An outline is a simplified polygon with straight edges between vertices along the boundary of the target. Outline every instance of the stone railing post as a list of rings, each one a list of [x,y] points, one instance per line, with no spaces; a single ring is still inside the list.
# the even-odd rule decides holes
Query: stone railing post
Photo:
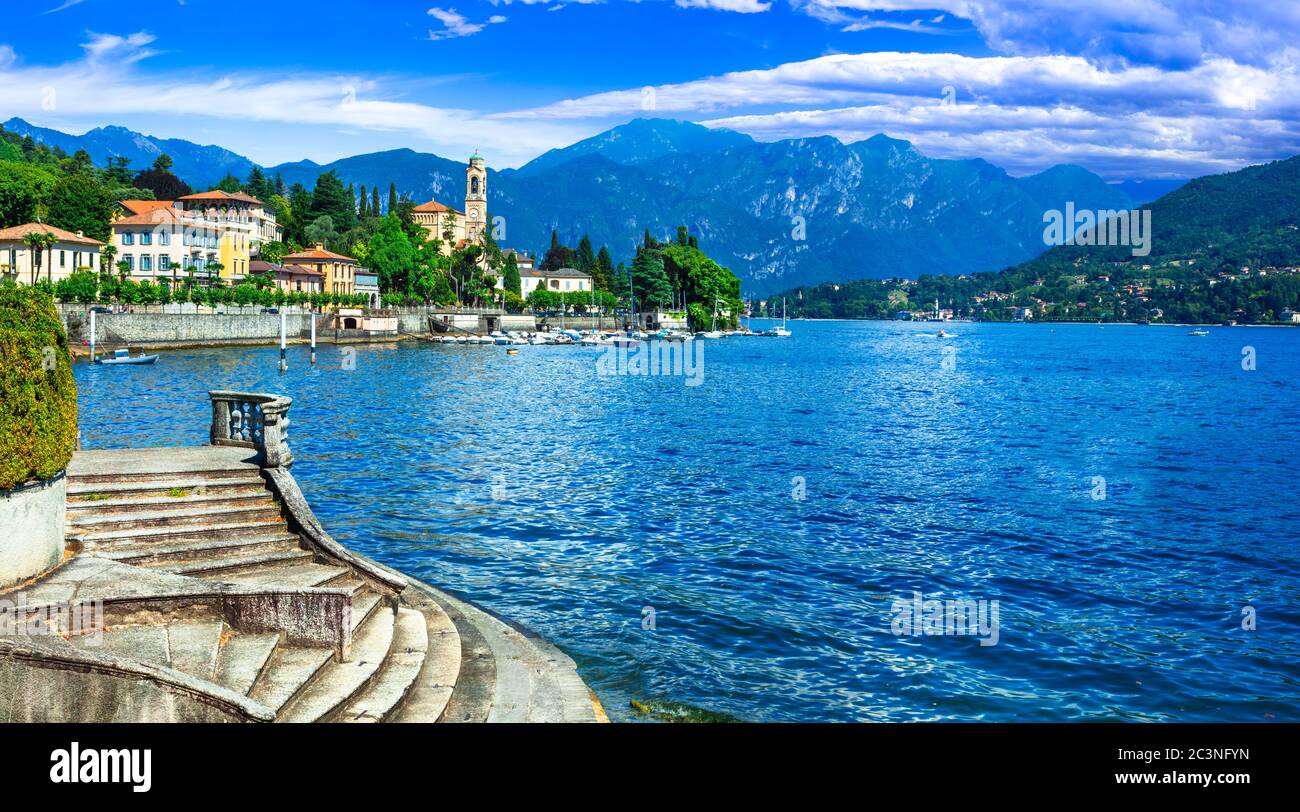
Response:
[[[258,464],[266,468],[286,468],[292,465],[293,457],[288,444],[287,434],[289,424],[288,411],[292,403],[291,398],[270,394],[218,390],[209,392],[212,408],[212,422],[210,432],[211,445],[232,446],[252,449],[257,452]]]

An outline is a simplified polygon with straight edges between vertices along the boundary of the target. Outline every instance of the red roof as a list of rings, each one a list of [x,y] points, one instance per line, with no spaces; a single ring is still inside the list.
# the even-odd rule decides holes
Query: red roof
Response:
[[[286,263],[304,261],[312,261],[331,260],[356,264],[356,259],[325,250],[323,247],[318,245],[319,246],[282,257]]]
[[[260,205],[266,205],[261,201],[255,198],[242,192],[230,193],[219,190],[211,191],[193,194],[177,198],[182,201],[198,201],[202,202],[211,201],[238,201]]]
[[[449,207],[436,201],[430,201],[412,208],[414,212],[429,212],[436,213],[449,212],[457,214],[464,214],[458,210]]]
[[[172,201],[142,200],[120,200],[119,204],[133,215],[146,213],[161,208],[170,208],[174,205]]]
[[[175,209],[168,206],[153,208],[128,216],[118,218],[112,222],[112,226],[116,227],[120,225],[169,225],[179,222],[179,216]]]
[[[49,233],[54,234],[58,242],[71,243],[98,246],[104,246],[102,242],[49,225],[38,223],[29,223],[2,229],[0,229],[0,241],[10,241],[21,242],[25,236],[32,234]]]

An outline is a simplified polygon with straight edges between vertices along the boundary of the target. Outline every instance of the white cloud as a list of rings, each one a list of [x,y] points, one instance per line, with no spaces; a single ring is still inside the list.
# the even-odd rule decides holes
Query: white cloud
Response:
[[[759,13],[768,11],[771,7],[771,3],[765,3],[758,0],[675,0],[675,5],[684,8],[700,8],[743,13]]]
[[[158,53],[157,51],[145,48],[157,38],[143,30],[124,37],[119,35],[88,32],[89,40],[80,46],[85,50],[88,62],[96,62],[106,59],[112,59],[124,62],[135,62]]]
[[[29,65],[12,58],[12,49],[0,43],[0,110],[55,128],[80,131],[76,125],[122,124],[152,131],[180,121],[243,122],[281,126],[297,135],[287,146],[269,144],[249,150],[252,159],[272,163],[261,156],[263,150],[287,148],[291,156],[277,155],[277,160],[295,160],[306,156],[329,161],[342,155],[320,153],[326,132],[361,132],[396,138],[402,143],[446,155],[467,153],[477,146],[492,154],[495,166],[517,165],[555,146],[570,143],[593,134],[591,127],[545,122],[530,126],[492,119],[477,110],[434,106],[405,99],[410,86],[401,78],[319,74],[270,74],[255,71],[219,72],[208,66],[143,73],[133,57],[155,40],[149,35],[124,37],[96,34],[84,46],[86,58],[61,65]],[[314,126],[322,127],[320,137],[304,141],[301,134]],[[51,109],[47,89],[53,89],[57,104]]]
[[[441,40],[469,36],[480,32],[488,25],[506,22],[506,17],[499,15],[493,15],[484,22],[478,23],[471,22],[464,16],[460,14],[454,9],[445,9],[434,7],[428,10],[428,14],[443,23],[444,29],[437,31],[430,30],[428,36],[429,40]]]
[[[1266,69],[1217,58],[1186,71],[1169,71],[1156,66],[1102,67],[1078,56],[972,57],[950,54],[895,53],[836,54],[765,70],[738,72],[655,88],[653,115],[686,117],[747,132],[762,140],[830,134],[850,142],[880,132],[914,141],[926,153],[946,157],[983,157],[998,165],[1029,172],[1066,159],[1112,174],[1159,173],[1184,175],[1216,170],[1300,152],[1300,102],[1291,88],[1300,86],[1300,51],[1292,50]],[[642,87],[566,100],[539,108],[496,114],[497,118],[531,120],[617,120],[645,114]],[[945,88],[951,88],[957,104],[945,105]]]
[[[59,12],[80,4],[84,0],[66,0],[65,2],[42,13],[42,16]]]

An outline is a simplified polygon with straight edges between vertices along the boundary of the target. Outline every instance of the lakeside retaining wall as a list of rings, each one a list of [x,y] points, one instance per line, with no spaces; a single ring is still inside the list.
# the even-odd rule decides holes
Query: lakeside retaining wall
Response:
[[[281,314],[263,313],[253,308],[228,308],[221,312],[205,312],[208,308],[195,309],[189,304],[186,312],[161,312],[162,308],[154,307],[145,312],[113,313],[95,313],[95,344],[106,349],[121,346],[148,348],[274,344],[279,342]],[[284,315],[288,339],[296,344],[309,338],[312,318],[316,318],[318,343],[395,340],[400,334],[430,335],[430,316],[447,319],[459,332],[487,333],[490,329],[533,331],[538,329],[537,320],[530,314],[443,313],[436,310],[403,309],[392,314],[398,329],[394,332],[351,330],[335,330],[330,315],[315,314],[295,308],[285,308]],[[63,305],[59,307],[61,320],[73,346],[84,346],[89,343],[90,319],[87,307]]]

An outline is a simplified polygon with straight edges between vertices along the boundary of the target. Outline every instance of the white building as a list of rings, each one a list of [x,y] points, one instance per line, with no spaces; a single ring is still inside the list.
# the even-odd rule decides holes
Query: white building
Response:
[[[521,296],[525,298],[535,289],[541,288],[555,292],[566,293],[592,290],[592,277],[573,268],[562,268],[551,271],[536,270],[531,267],[527,269],[520,267]]]
[[[0,280],[9,279],[19,283],[29,284],[34,280],[35,262],[34,252],[23,240],[29,234],[53,234],[56,240],[41,254],[40,279],[51,280],[56,283],[79,270],[99,271],[102,242],[55,227],[39,223],[30,223],[0,229]]]

